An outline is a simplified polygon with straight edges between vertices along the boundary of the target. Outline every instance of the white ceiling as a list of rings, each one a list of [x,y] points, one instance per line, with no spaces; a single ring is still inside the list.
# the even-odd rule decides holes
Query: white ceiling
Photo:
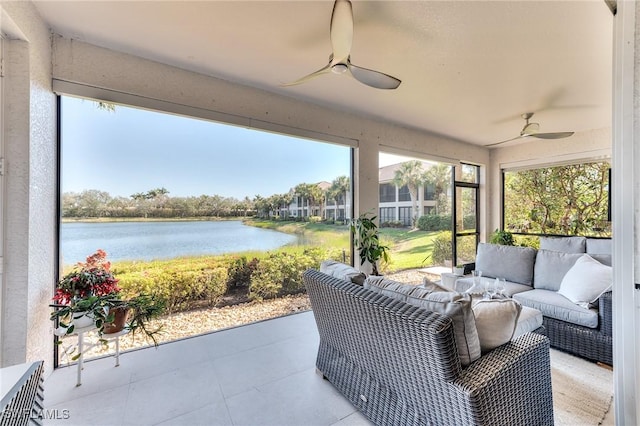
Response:
[[[333,108],[445,135],[472,143],[485,145],[517,136],[525,123],[519,114],[533,110],[541,132],[584,131],[611,126],[613,16],[603,0],[560,1],[353,1],[354,35],[351,59],[354,64],[384,72],[403,80],[397,90],[378,90],[363,85],[345,75],[326,74],[300,86],[280,87],[281,83],[292,81],[326,65],[331,50],[329,31],[333,0],[316,1],[69,1],[35,1],[37,9],[55,33],[179,67]]]

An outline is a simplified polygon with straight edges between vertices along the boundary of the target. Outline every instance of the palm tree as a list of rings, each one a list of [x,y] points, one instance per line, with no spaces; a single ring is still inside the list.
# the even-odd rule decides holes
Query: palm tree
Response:
[[[443,194],[446,194],[451,184],[452,179],[451,170],[451,166],[443,163],[439,163],[429,167],[425,174],[426,182],[431,183],[434,188],[434,197],[436,201],[436,213],[439,214],[441,209],[440,206],[441,201],[440,199]]]
[[[297,184],[294,190],[295,194],[296,194],[300,197],[301,201],[299,205],[301,209],[301,218],[303,218],[310,215],[308,211],[305,216],[304,208],[306,199],[307,203],[307,211],[308,209],[309,199],[311,196],[311,189],[309,184],[305,183]]]
[[[426,179],[425,173],[422,167],[422,162],[418,160],[412,160],[400,164],[400,168],[395,171],[393,182],[397,187],[407,186],[412,202],[412,225],[415,229],[417,222],[417,217],[418,188],[424,183]]]
[[[338,203],[341,197],[343,198],[344,206],[342,220],[347,216],[346,205],[348,194],[351,188],[349,178],[346,176],[340,176],[333,180],[330,189],[329,187],[329,192],[331,196],[335,201],[336,205],[336,215],[335,219],[338,220]]]
[[[258,195],[256,195],[253,201],[257,214],[259,218],[264,218],[267,206],[267,202],[266,201],[262,196]]]
[[[309,216],[312,216],[316,206],[320,205],[322,206],[324,195],[324,193],[321,188],[318,184],[309,184],[309,190],[308,194],[311,207],[309,212]]]

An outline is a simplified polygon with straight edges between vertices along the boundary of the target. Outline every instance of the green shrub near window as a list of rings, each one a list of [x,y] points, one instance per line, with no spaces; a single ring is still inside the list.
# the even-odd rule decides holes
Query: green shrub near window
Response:
[[[227,288],[228,267],[224,265],[213,267],[186,269],[184,264],[172,267],[168,265],[162,268],[156,268],[119,273],[120,283],[124,293],[146,291],[165,303],[168,311],[172,312],[194,308],[203,304],[210,306],[214,306],[225,293]]]
[[[452,254],[452,235],[451,231],[444,231],[436,237],[433,241],[433,246],[432,259],[434,265],[443,265],[447,260],[451,262]]]
[[[451,231],[444,231],[437,236],[433,241],[433,250],[432,259],[434,265],[444,265],[446,261],[452,261],[452,235]],[[476,249],[475,238],[463,238],[458,240],[457,251],[459,259],[475,259]]]
[[[124,295],[142,293],[151,294],[166,304],[167,312],[177,312],[204,306],[215,306],[222,296],[241,287],[245,287],[251,299],[258,300],[303,292],[302,273],[309,268],[318,268],[322,260],[331,259],[350,264],[350,257],[342,249],[315,247],[306,249],[301,253],[289,253],[285,252],[269,253],[262,257],[249,260],[244,256],[223,255],[141,262],[120,262],[112,268],[118,275],[120,285]]]
[[[302,280],[302,273],[309,268],[319,268],[320,262],[310,253],[305,252],[301,254],[292,254],[284,252],[274,253],[265,258],[261,259],[251,278],[249,297],[254,300],[259,300],[273,298],[289,294],[299,293],[304,291],[304,284]]]
[[[252,274],[256,269],[260,261],[256,258],[249,260],[244,255],[231,260],[228,273],[227,291],[232,291],[239,288],[246,288],[248,290]]]
[[[419,217],[417,226],[419,230],[426,231],[443,231],[450,230],[452,224],[450,215],[443,215],[429,214]]]

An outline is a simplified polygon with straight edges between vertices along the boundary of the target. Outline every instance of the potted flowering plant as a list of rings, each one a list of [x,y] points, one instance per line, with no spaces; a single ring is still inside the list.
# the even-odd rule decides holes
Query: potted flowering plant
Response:
[[[85,262],[78,262],[72,271],[68,273],[59,281],[53,298],[54,302],[63,305],[74,305],[80,300],[88,298],[92,296],[102,296],[115,294],[120,292],[120,288],[116,285],[118,281],[113,275],[110,270],[111,264],[106,259],[107,255],[105,251],[98,249],[95,253],[87,257]]]
[[[51,313],[51,320],[57,321],[64,334],[72,334],[76,328],[94,326],[101,337],[105,333],[114,333],[126,328],[134,333],[138,328],[157,345],[155,337],[160,330],[153,330],[148,327],[147,321],[161,314],[164,309],[164,304],[149,295],[140,295],[127,299],[122,298],[118,281],[111,271],[111,263],[106,259],[107,253],[100,249],[86,258],[86,262],[80,262],[58,282],[53,298],[55,310]]]

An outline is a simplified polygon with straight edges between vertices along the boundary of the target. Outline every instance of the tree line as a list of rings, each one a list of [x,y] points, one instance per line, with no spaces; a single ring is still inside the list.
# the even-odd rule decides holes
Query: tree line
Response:
[[[348,176],[341,176],[328,183],[319,183],[315,184],[301,183],[285,194],[276,194],[266,197],[258,195],[252,198],[246,197],[240,199],[218,195],[206,195],[182,197],[169,195],[169,191],[163,187],[133,194],[128,197],[112,196],[106,191],[92,189],[79,192],[66,192],[62,194],[61,212],[63,218],[180,218],[203,217],[281,217],[297,196],[300,204],[309,211],[322,211],[326,201],[330,204],[345,205],[351,186]]]

